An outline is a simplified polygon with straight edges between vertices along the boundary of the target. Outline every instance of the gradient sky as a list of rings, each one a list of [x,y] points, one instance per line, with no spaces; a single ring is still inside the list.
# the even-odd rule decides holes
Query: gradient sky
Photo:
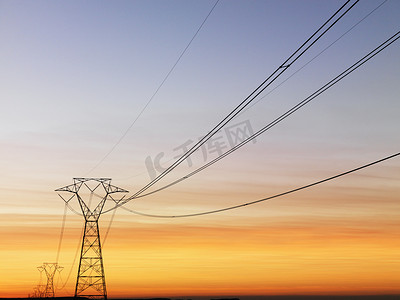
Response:
[[[165,168],[179,153],[179,147],[204,135],[251,92],[329,17],[344,1],[321,0],[291,1],[220,1],[168,79],[127,135],[106,158],[102,160],[118,141],[156,90],[213,6],[215,1],[6,1],[0,0],[0,100],[0,173],[0,296],[26,297],[39,282],[38,265],[56,260],[64,207],[54,190],[72,183],[72,177],[109,177],[115,185],[134,192],[146,184],[151,176],[145,162],[164,152],[161,164]],[[135,297],[268,294],[353,294],[400,293],[400,159],[396,158],[352,175],[288,196],[245,208],[207,216],[177,219],[158,219],[138,216],[118,208],[103,250],[109,297],[130,296]],[[398,152],[400,121],[400,49],[398,41],[298,112],[234,154],[188,180],[167,190],[127,204],[128,208],[155,214],[186,214],[221,208],[262,198],[322,179]],[[316,90],[400,29],[400,1],[388,0],[378,9],[291,78],[231,123],[247,122],[256,131]],[[72,295],[77,269],[74,259],[84,219],[68,211],[59,262],[65,268],[57,281],[59,287],[69,278],[65,288],[56,292],[58,296]],[[279,79],[273,87],[284,81],[383,2],[366,0],[361,2]],[[193,154],[192,166],[185,162],[159,184],[168,183],[217,156],[211,149]],[[104,234],[111,218],[110,212],[100,222]],[[218,136],[227,145],[225,131]]]

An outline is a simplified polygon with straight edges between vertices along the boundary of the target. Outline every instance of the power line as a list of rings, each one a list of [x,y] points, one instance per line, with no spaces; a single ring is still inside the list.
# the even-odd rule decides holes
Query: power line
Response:
[[[367,14],[347,30],[335,40],[327,46],[311,59],[301,67],[294,72],[275,87],[265,94],[259,99],[253,103],[244,110],[238,116],[240,115],[254,106],[266,97],[276,90],[293,77],[301,71],[312,62],[341,39],[361,23],[364,21],[382,6],[389,0],[384,0],[384,1]],[[139,176],[145,174],[145,172],[141,172],[143,173],[138,174],[128,177],[128,179],[130,178]],[[168,163],[172,161],[174,160],[172,159],[171,159],[166,162]]]
[[[125,207],[123,208],[135,214],[148,217],[163,218],[172,218],[191,217],[212,214],[235,209],[247,206],[274,199],[280,197],[303,190],[338,178],[358,171],[367,168],[385,161],[396,157],[400,155],[400,152],[397,153],[378,160],[359,167],[353,169],[327,178],[301,187],[297,188],[278,194],[272,196],[249,202],[243,203],[238,205],[227,207],[220,209],[214,210],[198,213],[178,215],[164,215],[148,214],[129,209]]]
[[[356,27],[387,2],[389,0],[384,0],[383,2],[376,7],[351,27],[347,30],[335,40],[326,47],[306,63],[300,68],[272,89],[262,97],[253,103],[242,112],[242,113],[246,111],[258,103],[273,92],[298,73],[308,65],[322,54],[336,43]]]
[[[334,19],[347,5],[352,0],[349,0],[344,4],[321,26],[293,53],[269,76],[252,92],[222,120],[191,148],[160,174],[145,186],[139,190],[132,196],[126,199],[127,200],[134,199],[160,180],[174,169],[198,149],[231,120],[236,116],[267,88],[311,47],[328,31],[351,9],[357,4],[359,0],[357,0],[338,17]],[[328,25],[331,22],[332,20],[332,24]]]
[[[81,230],[80,238],[79,238],[77,246],[74,257],[73,261],[71,265],[71,267],[68,273],[68,275],[63,285],[59,290],[64,289],[69,280],[70,276],[71,276],[72,272],[74,266],[81,247],[81,243],[84,231],[84,225]],[[72,292],[71,294],[73,294]]]
[[[69,203],[74,197],[75,196],[72,196],[68,199],[64,199],[59,193],[58,195],[65,203],[70,210],[75,214],[80,216],[83,214],[81,213],[80,213],[73,208]]]
[[[110,230],[115,216],[117,210],[115,209],[114,209],[110,220],[106,231],[103,239],[102,243],[103,249],[108,236]]]
[[[121,142],[132,128],[143,113],[147,108],[167,80],[186,52],[202,28],[217,5],[220,0],[216,0],[215,4],[213,6],[201,24],[197,30],[176,61],[164,78],[160,84],[139,113],[134,120],[122,135],[119,139],[113,146],[99,162],[91,169],[86,173],[88,174],[97,168],[115,149]]]
[[[64,212],[62,221],[62,225],[60,233],[59,243],[58,246],[56,259],[56,263],[58,263],[60,254],[61,247],[64,234],[65,225],[67,212],[68,205],[65,201],[64,210]]]
[[[121,206],[133,199],[141,198],[155,193],[170,187],[189,178],[207,168],[240,148],[282,121],[316,98],[331,87],[343,79],[382,51],[400,38],[400,30],[397,33],[393,35],[351,66],[331,80],[312,94],[297,104],[280,116],[232,148],[226,152],[204,165],[192,172],[167,185],[148,193],[134,197],[136,198],[130,197],[122,201],[112,208],[108,209],[104,213]]]

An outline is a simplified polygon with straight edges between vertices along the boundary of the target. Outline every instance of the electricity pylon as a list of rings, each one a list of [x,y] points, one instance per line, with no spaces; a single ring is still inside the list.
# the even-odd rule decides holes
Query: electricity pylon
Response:
[[[36,268],[41,272],[45,271],[44,272],[46,275],[47,279],[47,283],[43,291],[40,290],[40,284],[38,287],[38,291],[41,297],[42,294],[44,296],[42,297],[50,298],[54,298],[55,295],[54,290],[54,279],[56,272],[56,271],[61,272],[63,268],[56,263],[43,263],[43,265]]]
[[[28,298],[44,298],[44,292],[46,285],[37,285],[37,286],[33,288],[33,294],[29,295]]]
[[[82,241],[81,252],[75,289],[75,297],[81,296],[96,299],[107,299],[107,294],[105,276],[102,254],[98,221],[107,200],[112,200],[116,205],[124,198],[117,200],[113,199],[111,194],[119,192],[126,193],[129,191],[110,185],[111,179],[107,178],[73,178],[73,184],[57,189],[58,192],[67,192],[72,193],[71,197],[66,199],[59,195],[67,204],[76,197],[81,209],[85,222],[84,232]],[[93,196],[97,197],[98,201],[93,203]],[[86,197],[82,195],[86,192]]]

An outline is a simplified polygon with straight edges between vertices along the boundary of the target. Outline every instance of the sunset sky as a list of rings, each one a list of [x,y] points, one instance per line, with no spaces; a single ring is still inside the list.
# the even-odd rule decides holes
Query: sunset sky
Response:
[[[26,297],[40,281],[39,265],[56,261],[65,205],[54,190],[72,183],[74,177],[112,177],[112,184],[134,193],[209,131],[278,67],[346,1],[332,0],[220,0],[196,36],[196,32],[216,2],[212,1],[36,1],[0,0],[0,117],[0,297]],[[103,247],[108,297],[147,297],[226,296],[289,294],[400,294],[400,161],[398,157],[359,172],[280,198],[231,211],[189,218],[153,218],[136,215],[121,208],[117,210]],[[189,214],[232,206],[270,196],[323,179],[399,152],[400,148],[400,41],[397,41],[343,80],[297,112],[236,152],[196,175],[168,189],[126,204],[126,208],[149,214],[170,215]],[[256,131],[311,94],[391,36],[400,30],[400,0],[362,0],[258,98],[258,102],[237,117],[200,150],[157,184],[154,188],[163,186],[193,171],[230,148],[235,130]],[[56,279],[56,296],[73,296],[77,270],[77,253],[83,218],[68,210],[58,263],[64,268]],[[105,235],[113,215],[109,212],[100,218],[101,234]],[[194,36],[192,42],[174,68],[176,62]],[[148,102],[141,116],[135,120]]]

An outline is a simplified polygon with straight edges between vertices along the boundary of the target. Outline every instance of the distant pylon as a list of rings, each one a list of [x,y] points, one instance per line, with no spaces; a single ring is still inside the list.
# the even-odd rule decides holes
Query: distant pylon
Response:
[[[45,271],[44,272],[46,275],[47,279],[47,283],[45,286],[44,290],[41,290],[40,285],[38,286],[38,290],[40,297],[53,298],[54,298],[55,295],[54,290],[54,278],[57,271],[60,272],[62,271],[63,267],[59,266],[58,263],[43,263],[43,265],[36,268],[41,272]]]
[[[85,224],[76,284],[75,291],[75,297],[81,296],[96,299],[107,299],[107,293],[101,246],[98,221],[107,200],[111,200],[115,203],[119,202],[112,198],[111,194],[119,192],[127,193],[129,191],[110,185],[111,179],[107,178],[73,178],[73,184],[58,189],[55,191],[72,193],[71,198],[65,199],[59,194],[62,199],[68,204],[72,199],[76,198],[80,206],[85,220]],[[93,196],[97,197],[99,200],[93,204]],[[81,194],[87,193],[87,199]]]
[[[33,294],[29,295],[29,298],[42,298],[44,297],[44,293],[46,285],[37,285],[37,286],[33,288]]]

